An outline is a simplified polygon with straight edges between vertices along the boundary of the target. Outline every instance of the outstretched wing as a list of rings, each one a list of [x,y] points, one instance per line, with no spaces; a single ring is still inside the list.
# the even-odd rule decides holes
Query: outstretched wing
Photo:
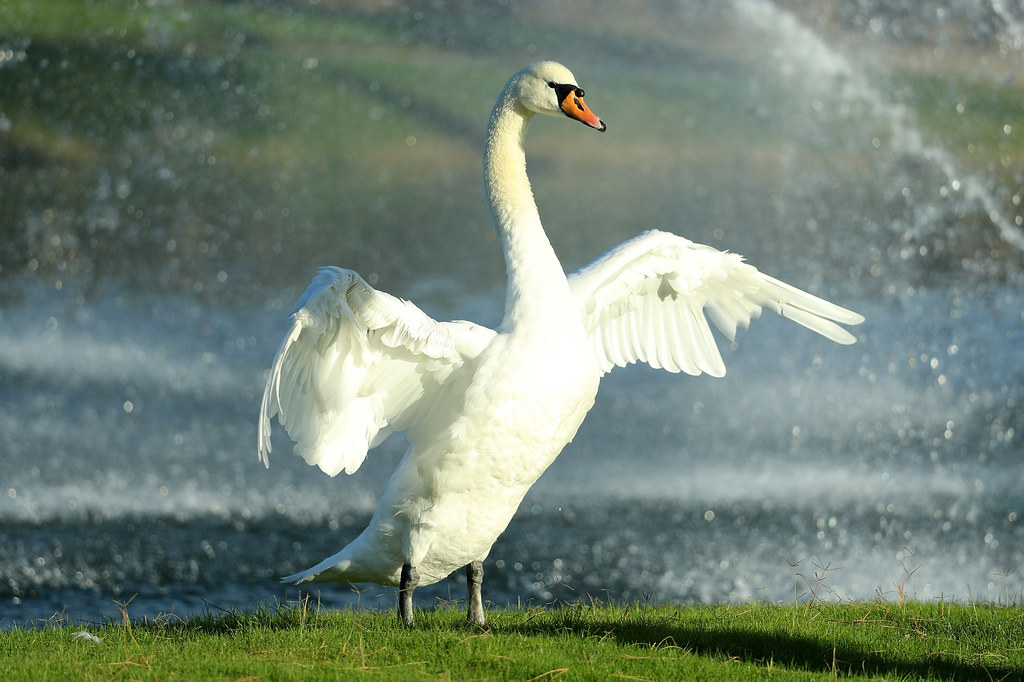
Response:
[[[746,327],[765,307],[841,344],[852,344],[856,339],[838,324],[860,324],[864,317],[763,274],[735,254],[725,253],[665,232],[649,231],[616,247],[591,264],[569,275],[569,284],[577,300],[603,373],[641,360],[654,367],[696,375],[703,372],[715,376],[724,376],[725,366],[708,322],[712,323],[732,341],[738,327]]]
[[[354,271],[333,267],[322,268],[301,298],[292,318],[293,324],[276,355],[264,392],[259,423],[259,458],[269,467],[271,420],[276,415],[306,461],[332,476],[343,470],[351,474],[359,468],[369,449],[383,441],[390,433],[413,427],[424,407],[459,367],[478,354],[494,335],[492,330],[467,322],[438,323],[413,304],[372,288]]]

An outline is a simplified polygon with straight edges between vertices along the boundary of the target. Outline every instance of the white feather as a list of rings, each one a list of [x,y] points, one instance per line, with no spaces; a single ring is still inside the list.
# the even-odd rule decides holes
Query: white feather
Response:
[[[855,342],[855,337],[836,323],[860,324],[862,316],[783,283],[754,269],[735,254],[725,253],[662,231],[648,231],[604,254],[593,263],[569,275],[568,280],[588,330],[596,341],[594,345],[602,371],[640,361],[672,371],[721,376],[726,370],[707,320],[709,320],[732,341],[738,327],[746,328],[764,306],[842,345]],[[620,345],[623,318],[640,331],[634,342]]]
[[[271,450],[270,419],[277,415],[306,461],[332,476],[342,471],[354,473],[364,461],[367,451],[393,430],[406,430],[416,405],[436,391],[456,368],[482,348],[478,337],[495,335],[493,331],[467,323],[439,324],[410,303],[373,289],[354,271],[331,267],[323,268],[300,299],[298,309],[292,314],[293,326],[277,354],[269,376],[261,408],[259,436],[259,457],[268,467]],[[453,335],[470,338],[459,353]]]

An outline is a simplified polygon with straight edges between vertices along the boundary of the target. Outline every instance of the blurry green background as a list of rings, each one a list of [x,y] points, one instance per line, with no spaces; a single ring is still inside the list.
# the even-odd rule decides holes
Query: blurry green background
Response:
[[[894,154],[895,138],[909,129],[950,155],[958,173],[978,174],[1002,219],[1019,227],[1024,147],[1024,78],[1016,77],[1021,54],[1007,49],[1007,33],[994,11],[930,2],[886,9],[869,2],[778,2],[822,36],[870,58],[852,66],[872,89],[865,94],[844,70],[822,63],[820,49],[779,57],[785,34],[755,42],[759,12],[769,12],[763,31],[778,32],[779,11],[772,3],[654,2],[637,7],[617,2],[370,2],[327,0],[236,2],[205,0],[3,0],[0,23],[0,294],[26,273],[58,286],[71,280],[225,297],[304,283],[317,265],[349,266],[398,294],[409,294],[410,278],[429,273],[452,276],[457,286],[501,290],[504,272],[482,196],[480,158],[484,128],[494,98],[510,74],[535,59],[552,58],[569,65],[610,129],[605,135],[546,121],[534,124],[528,146],[531,177],[552,240],[570,270],[644,228],[658,227],[744,254],[771,272],[795,258],[823,265],[831,277],[883,294],[886,282],[955,271],[1000,279],[1021,266],[1021,250],[1007,248],[989,214],[922,155]]]
[[[644,229],[659,228],[747,256],[761,270],[865,314],[856,345],[842,348],[767,314],[734,347],[720,339],[730,372],[722,379],[680,377],[639,367],[612,372],[576,439],[535,486],[487,564],[486,598],[500,604],[600,596],[677,601],[794,599],[794,559],[819,557],[839,595],[874,599],[912,568],[919,598],[1020,599],[1024,586],[1024,492],[1019,441],[1024,429],[1024,51],[1024,7],[1004,0],[930,0],[424,1],[0,0],[0,625],[62,613],[93,619],[134,594],[135,614],[188,613],[295,597],[276,581],[331,554],[362,529],[403,446],[397,438],[382,445],[356,476],[330,479],[293,456],[279,428],[269,472],[256,459],[256,419],[265,377],[293,305],[319,265],[343,265],[438,317],[499,322],[506,276],[482,195],[481,152],[489,110],[508,77],[531,61],[555,58],[571,68],[609,130],[603,134],[563,120],[537,119],[526,142],[529,171],[546,228],[566,269],[573,269]],[[392,604],[389,589],[355,593],[343,585],[320,592],[325,604]],[[416,592],[422,603],[460,593],[456,579]]]

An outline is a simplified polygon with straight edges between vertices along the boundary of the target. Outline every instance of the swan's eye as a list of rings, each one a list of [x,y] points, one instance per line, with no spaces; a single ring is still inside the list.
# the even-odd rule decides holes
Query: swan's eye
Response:
[[[585,94],[584,90],[581,88],[576,88],[575,91],[575,95],[580,98],[584,98]]]
[[[549,88],[555,89],[556,87],[556,83],[553,81],[549,81],[547,84]]]

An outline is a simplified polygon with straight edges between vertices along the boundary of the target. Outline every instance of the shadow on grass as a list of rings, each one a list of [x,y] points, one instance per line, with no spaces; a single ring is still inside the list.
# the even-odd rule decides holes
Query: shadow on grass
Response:
[[[585,617],[568,616],[559,620],[549,618],[530,620],[520,625],[510,624],[497,626],[496,630],[527,635],[552,634],[610,638],[624,645],[657,648],[672,646],[697,655],[729,658],[759,665],[783,666],[809,672],[855,675],[890,675],[900,677],[954,680],[1024,680],[1024,672],[1014,666],[961,662],[924,656],[919,660],[903,660],[884,650],[869,650],[846,643],[831,642],[816,636],[773,632],[760,633],[716,624],[712,619],[683,624],[670,616],[657,616],[640,620],[592,620]],[[901,636],[896,629],[892,637]]]

